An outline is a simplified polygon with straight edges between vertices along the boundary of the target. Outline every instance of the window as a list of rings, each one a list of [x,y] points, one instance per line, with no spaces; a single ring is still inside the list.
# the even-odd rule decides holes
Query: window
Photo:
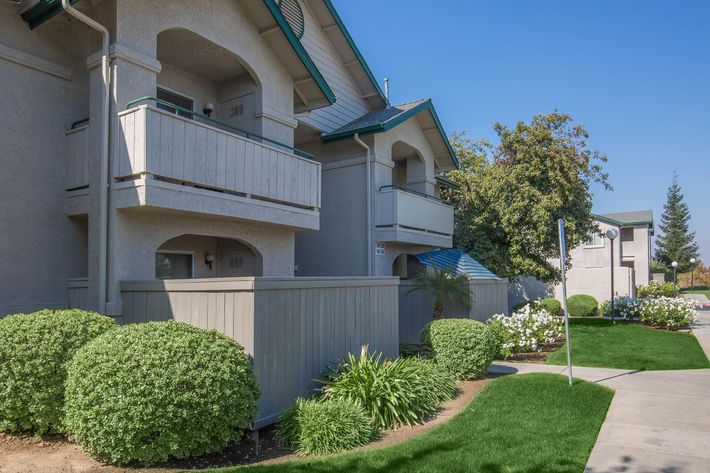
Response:
[[[620,237],[621,235],[621,241],[624,242],[630,242],[634,241],[634,228],[632,227],[628,227],[624,228],[621,228]]]
[[[193,255],[190,253],[157,252],[156,255],[156,263],[155,270],[157,279],[189,279],[193,277]]]
[[[175,92],[159,87],[157,89],[157,99],[168,102],[178,106],[179,107],[192,111],[194,103],[192,99]],[[191,119],[194,118],[192,114],[186,111],[178,111],[174,108],[167,105],[158,103],[157,106],[159,109],[167,111],[171,113],[176,113],[180,116]]]
[[[584,248],[600,248],[604,247],[604,238],[601,234],[593,233],[588,236],[588,239],[584,243]]]

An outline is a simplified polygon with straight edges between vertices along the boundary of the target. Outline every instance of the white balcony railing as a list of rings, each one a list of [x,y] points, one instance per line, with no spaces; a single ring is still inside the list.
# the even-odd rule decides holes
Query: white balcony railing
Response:
[[[152,177],[179,184],[194,186],[311,209],[320,208],[320,163],[308,158],[295,155],[294,151],[261,142],[144,104],[119,113],[120,133],[120,147],[114,175],[118,180],[128,180],[143,177]]]
[[[66,139],[66,175],[65,190],[72,190],[89,187],[89,166],[88,133],[89,125],[85,125],[71,130],[65,133]]]
[[[395,186],[385,186],[378,191],[376,198],[376,226],[382,228],[390,227],[414,230],[446,236],[453,235],[454,217],[454,211],[453,207],[437,198]]]

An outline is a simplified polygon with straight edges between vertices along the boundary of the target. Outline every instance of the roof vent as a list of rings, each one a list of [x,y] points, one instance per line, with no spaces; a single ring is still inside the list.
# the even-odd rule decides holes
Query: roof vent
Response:
[[[299,39],[303,38],[305,27],[303,12],[300,5],[297,0],[278,0],[278,5],[281,12],[294,33]]]

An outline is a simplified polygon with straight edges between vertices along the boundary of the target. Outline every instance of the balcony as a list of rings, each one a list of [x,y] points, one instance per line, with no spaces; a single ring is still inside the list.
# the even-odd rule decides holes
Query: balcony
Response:
[[[119,149],[114,164],[114,190],[120,194],[117,200],[119,208],[148,206],[188,212],[196,212],[309,229],[317,229],[320,203],[320,164],[304,152],[260,136],[248,133],[191,111],[186,117],[143,103],[119,114]],[[175,112],[183,110],[170,104]]]
[[[377,240],[384,242],[398,242],[439,247],[451,247],[454,222],[454,210],[452,206],[435,197],[398,186],[382,186],[376,194],[376,212],[375,223]]]

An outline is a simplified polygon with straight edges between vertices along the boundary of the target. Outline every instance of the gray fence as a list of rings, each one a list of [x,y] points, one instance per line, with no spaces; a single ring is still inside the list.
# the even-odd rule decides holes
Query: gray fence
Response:
[[[445,303],[444,317],[463,318],[470,318],[475,320],[484,321],[496,314],[508,314],[508,279],[488,279],[484,280],[472,280],[466,283],[471,291],[472,303],[471,307],[467,308],[461,304]],[[418,343],[420,332],[425,325],[432,320],[433,310],[433,303],[431,295],[425,290],[418,290],[410,292],[414,283],[410,280],[404,280],[400,282],[399,293],[399,332],[400,342],[413,343]]]
[[[273,423],[284,409],[290,406],[297,396],[309,396],[318,385],[317,381],[328,366],[339,363],[348,352],[359,353],[361,346],[367,344],[372,351],[381,351],[386,356],[396,356],[398,352],[398,278],[386,277],[367,278],[232,278],[122,282],[123,323],[174,319],[200,327],[218,330],[240,343],[251,357],[262,391],[254,424],[257,428]]]

